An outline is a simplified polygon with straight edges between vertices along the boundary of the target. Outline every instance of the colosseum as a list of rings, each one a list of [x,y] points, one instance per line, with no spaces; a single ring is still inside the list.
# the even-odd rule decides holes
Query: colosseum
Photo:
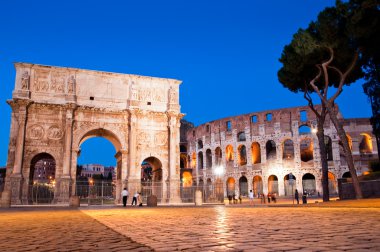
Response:
[[[316,117],[309,107],[305,106],[252,113],[211,121],[193,128],[188,123],[181,139],[181,177],[183,186],[211,186],[220,183],[224,189],[223,196],[236,195],[247,195],[249,190],[253,190],[255,195],[271,193],[275,193],[279,196],[291,196],[294,189],[315,196],[322,194],[321,167],[318,140],[316,134]],[[377,149],[370,122],[368,118],[343,119],[342,115],[339,113],[348,137],[358,175],[365,173],[368,169],[369,161],[377,158]],[[325,125],[326,142],[328,151],[329,184],[330,194],[337,194],[337,179],[350,176],[342,147],[333,124],[327,119]]]

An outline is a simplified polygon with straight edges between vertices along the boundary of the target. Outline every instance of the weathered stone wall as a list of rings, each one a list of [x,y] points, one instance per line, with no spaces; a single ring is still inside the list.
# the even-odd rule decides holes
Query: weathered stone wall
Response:
[[[306,183],[311,185],[310,181],[303,181],[304,176],[314,175],[315,194],[322,193],[321,176],[321,166],[318,141],[313,131],[316,127],[316,117],[308,106],[300,107],[281,109],[248,114],[225,118],[206,123],[188,131],[187,136],[188,146],[187,161],[187,167],[192,169],[194,183],[214,182],[216,178],[214,171],[218,165],[216,152],[220,147],[222,154],[222,164],[224,168],[223,180],[226,184],[229,178],[233,178],[235,191],[238,195],[240,182],[248,184],[248,189],[256,188],[254,179],[262,179],[262,193],[268,193],[273,183],[268,180],[276,176],[277,193],[281,196],[291,192],[288,176],[291,172],[296,179],[292,188],[302,192]],[[350,119],[346,120],[342,118],[345,124],[344,128],[352,139],[353,153],[358,174],[360,174],[368,169],[368,160],[376,158],[377,150],[371,132],[371,126],[368,119]],[[330,139],[332,156],[328,162],[330,175],[330,193],[337,193],[337,179],[349,170],[344,160],[344,155],[340,148],[338,136],[334,127],[328,117],[325,124],[325,133]],[[359,153],[359,146],[364,133],[370,136],[373,148],[371,153]],[[302,161],[301,148],[305,147],[306,142],[306,147],[311,146],[312,160]],[[290,140],[293,144],[294,151],[293,156],[284,154],[284,142]],[[253,145],[260,146],[260,156],[261,162],[255,163],[256,157],[252,158],[255,154]],[[266,154],[268,141],[273,141],[276,149],[270,155]],[[311,133],[300,132],[300,127],[304,125],[310,127]],[[240,150],[246,148],[246,163],[241,161],[242,152]],[[228,152],[232,149],[232,160],[226,160]],[[301,118],[301,114],[306,114],[305,118]],[[211,152],[211,156],[205,154]]]

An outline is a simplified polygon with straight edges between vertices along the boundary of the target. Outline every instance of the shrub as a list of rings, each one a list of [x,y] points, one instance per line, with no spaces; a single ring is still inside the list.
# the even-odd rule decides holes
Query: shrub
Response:
[[[380,164],[379,160],[374,161],[370,162],[369,167],[370,171],[375,172],[380,172]]]

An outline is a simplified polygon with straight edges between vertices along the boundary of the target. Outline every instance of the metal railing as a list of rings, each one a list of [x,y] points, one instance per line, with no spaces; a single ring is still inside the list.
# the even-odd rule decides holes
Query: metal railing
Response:
[[[115,200],[115,185],[110,181],[96,181],[92,183],[84,182],[76,182],[76,196],[80,196],[80,203],[86,203],[89,205],[97,205],[114,204]]]
[[[36,182],[30,185],[29,186],[29,195],[28,200],[29,204],[54,204],[54,200],[55,184],[41,183]]]

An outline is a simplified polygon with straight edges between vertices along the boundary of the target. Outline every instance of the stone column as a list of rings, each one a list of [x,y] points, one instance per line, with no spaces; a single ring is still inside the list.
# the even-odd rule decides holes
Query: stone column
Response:
[[[122,149],[120,152],[122,156],[121,161],[122,161],[121,170],[121,178],[120,178],[123,183],[123,184],[125,187],[128,179],[129,172],[128,174],[128,150]]]
[[[18,114],[18,121],[19,125],[18,130],[16,144],[15,157],[15,161],[14,165],[13,174],[20,174],[22,165],[23,157],[24,144],[25,136],[25,131],[27,112],[27,104],[23,104],[24,102],[20,104]]]
[[[121,193],[123,184],[122,183],[122,155],[121,151],[118,151],[115,155],[115,157],[117,161],[117,168],[116,183],[115,202],[113,203],[117,204],[121,203]],[[135,192],[131,192],[131,194],[133,193]]]
[[[253,176],[251,175],[247,175],[248,185],[248,193],[251,189],[253,192]]]
[[[297,189],[299,194],[300,194],[300,199],[303,191],[302,180],[302,176],[300,173],[299,175],[295,181],[295,188],[293,189]],[[317,182],[316,180],[315,182]]]
[[[267,195],[268,193],[268,178],[266,176],[262,176],[262,182],[263,190],[263,194]]]
[[[285,193],[285,187],[284,180],[280,178],[278,178],[278,196],[283,196]]]
[[[80,154],[80,149],[74,148],[76,149],[71,149],[71,174],[76,174],[72,176],[71,191],[71,192],[70,196],[75,195],[76,195],[76,177],[77,163],[77,159]]]
[[[129,111],[130,115],[129,122],[130,127],[129,132],[129,148],[128,146],[129,154],[129,160],[127,172],[128,176],[128,192],[133,193],[141,189],[141,182],[139,167],[136,167],[136,159],[137,141],[137,137],[138,131],[137,133],[138,117],[138,110],[136,109],[132,109],[130,110]]]
[[[277,140],[275,141],[276,145],[276,158],[277,163],[281,165],[283,162],[283,153],[282,142],[281,144],[280,140]]]
[[[198,148],[198,144],[196,142],[195,147],[196,159],[195,164],[195,168],[194,166],[196,177],[196,184],[198,187],[199,183],[199,175],[200,177],[198,166],[199,166],[198,162],[199,164]]]
[[[72,139],[73,131],[72,133],[73,127],[73,115],[75,107],[74,103],[67,106],[66,116],[65,135],[64,149],[63,164],[63,172],[58,184],[59,186],[59,198],[57,199],[59,203],[68,203],[70,195],[70,189],[71,177],[76,177],[76,168],[74,173],[70,174],[71,158]]]
[[[318,191],[322,197],[323,194],[322,181],[322,179],[321,174],[320,176],[319,173],[316,177],[315,175],[316,189],[318,195]]]
[[[18,108],[18,124],[16,144],[15,153],[15,159],[14,164],[13,171],[10,177],[11,187],[11,200],[12,204],[21,204],[21,198],[22,177],[22,173],[21,173],[23,161],[24,154],[25,130],[27,115],[27,108],[32,103],[28,100],[16,100],[16,105]]]
[[[264,142],[265,143],[260,143],[260,149],[261,159],[261,163],[265,163],[264,164],[267,162],[266,157],[266,143]]]
[[[18,122],[16,118],[16,114],[12,107],[10,137],[8,155],[7,163],[6,167],[6,171],[8,174],[12,174],[12,169],[13,171],[15,153],[16,145],[16,139],[19,126]],[[9,208],[11,205],[11,181],[10,176],[6,176],[5,179],[5,183],[3,192],[1,195],[0,207]],[[13,105],[13,102],[8,102],[11,106]]]
[[[181,203],[180,194],[180,180],[179,171],[177,165],[179,157],[177,150],[179,147],[179,143],[180,139],[179,130],[180,125],[177,118],[177,115],[173,114],[169,114],[169,171],[169,190],[170,194],[169,203]]]

